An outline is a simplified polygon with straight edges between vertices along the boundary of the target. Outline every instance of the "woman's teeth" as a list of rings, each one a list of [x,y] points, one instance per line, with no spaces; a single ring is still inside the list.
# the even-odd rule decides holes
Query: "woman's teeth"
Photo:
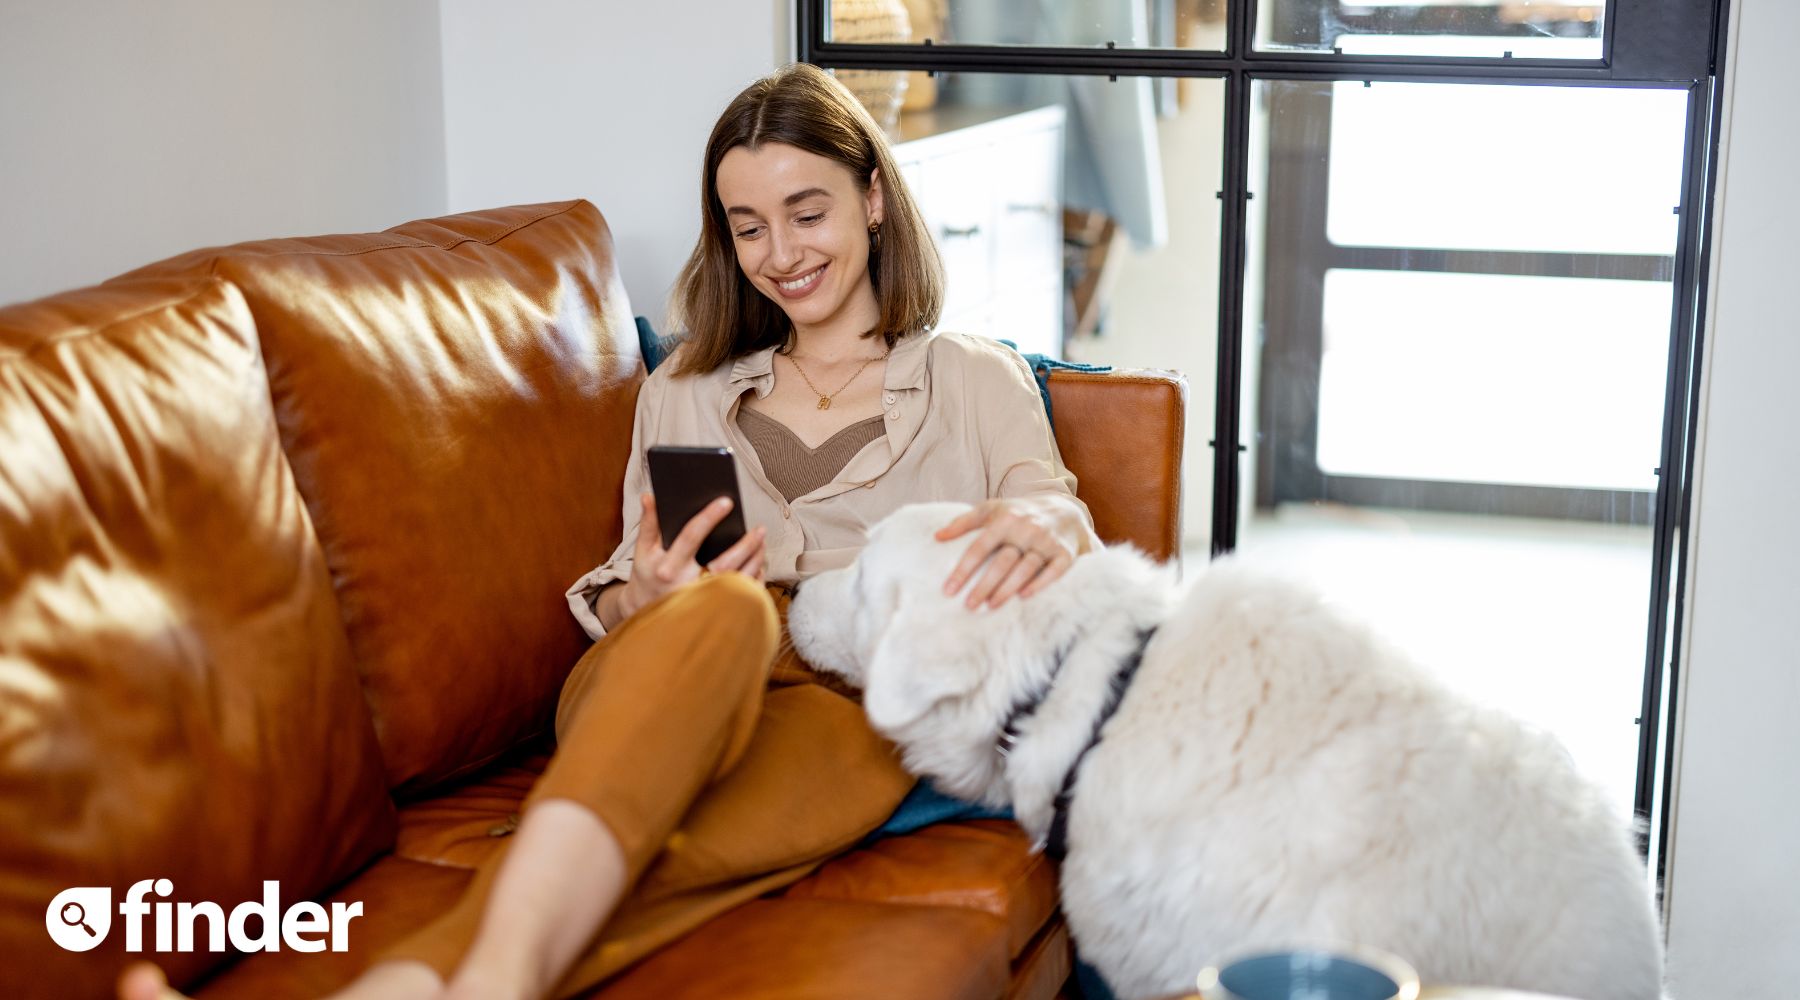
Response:
[[[798,290],[814,282],[825,267],[821,267],[799,279],[789,282],[777,282],[780,288],[790,291]]]

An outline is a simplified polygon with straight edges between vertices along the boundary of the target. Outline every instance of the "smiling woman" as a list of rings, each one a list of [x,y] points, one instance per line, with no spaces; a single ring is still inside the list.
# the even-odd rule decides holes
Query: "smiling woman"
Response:
[[[677,284],[672,313],[677,324],[687,328],[689,346],[677,359],[679,374],[700,375],[745,351],[780,346],[791,351],[790,335],[880,335],[890,349],[902,335],[936,325],[942,307],[944,278],[939,256],[877,125],[840,85],[815,68],[799,64],[751,85],[726,108],[708,139],[701,182],[702,220],[701,236]],[[826,361],[843,361],[869,353],[848,342]]]

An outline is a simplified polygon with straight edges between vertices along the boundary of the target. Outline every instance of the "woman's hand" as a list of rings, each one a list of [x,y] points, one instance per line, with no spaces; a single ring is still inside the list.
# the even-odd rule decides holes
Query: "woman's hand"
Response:
[[[1070,505],[1055,502],[1055,498],[1017,497],[985,500],[935,533],[936,540],[948,541],[974,530],[982,529],[945,583],[945,594],[956,594],[990,555],[992,559],[982,577],[969,589],[965,604],[971,611],[984,603],[996,609],[1014,596],[1031,597],[1065,573],[1085,544],[1086,532]]]
[[[696,560],[698,549],[708,535],[730,512],[733,501],[722,497],[714,501],[689,520],[668,548],[664,549],[652,493],[640,495],[642,509],[631,573],[618,601],[622,620],[672,590],[707,573],[734,571],[763,580],[766,531],[760,525],[751,529],[737,542],[703,568]]]

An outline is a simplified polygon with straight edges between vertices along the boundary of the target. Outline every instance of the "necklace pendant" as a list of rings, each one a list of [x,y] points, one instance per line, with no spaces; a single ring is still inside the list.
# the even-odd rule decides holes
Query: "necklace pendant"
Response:
[[[817,405],[817,409],[822,410],[830,409],[831,401],[829,397],[821,396]]]

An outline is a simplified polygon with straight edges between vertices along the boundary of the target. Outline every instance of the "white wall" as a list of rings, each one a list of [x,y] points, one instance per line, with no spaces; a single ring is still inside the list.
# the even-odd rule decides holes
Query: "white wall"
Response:
[[[0,304],[96,282],[136,266],[199,246],[266,237],[375,230],[441,212],[446,202],[437,3],[433,0],[310,0],[162,0],[152,3],[63,0],[53,3],[17,1],[0,6],[0,235]]]
[[[1740,0],[1733,5],[1715,235],[1711,314],[1705,350],[1705,389],[1695,495],[1679,745],[1666,895],[1671,993],[1682,1000],[1792,997],[1800,970],[1800,574],[1795,564],[1800,554],[1800,447],[1794,433],[1800,426],[1800,327],[1792,293],[1794,245],[1800,234],[1800,141],[1794,129],[1800,84],[1792,65],[1793,40],[1800,37],[1800,6],[1789,0]]]
[[[619,267],[634,309],[662,327],[668,293],[700,230],[699,177],[704,144],[714,120],[737,91],[791,57],[788,0],[705,0],[675,4],[600,0],[442,0],[443,63],[450,211],[463,211],[517,203],[584,197],[599,207],[613,231]]]

